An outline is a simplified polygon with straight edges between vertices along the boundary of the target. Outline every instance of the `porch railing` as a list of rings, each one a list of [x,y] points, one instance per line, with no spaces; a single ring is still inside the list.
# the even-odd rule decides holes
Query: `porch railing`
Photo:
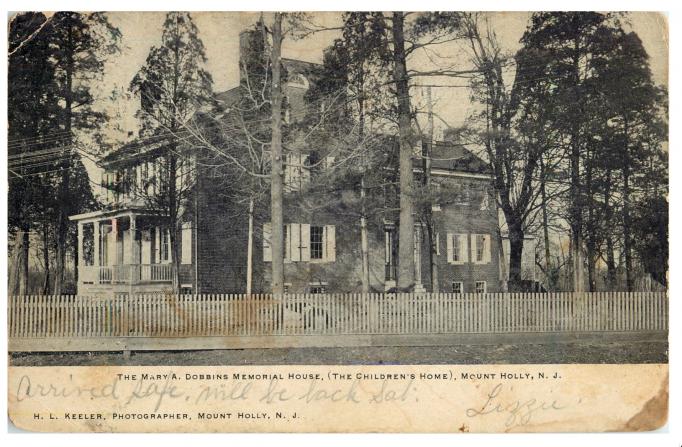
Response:
[[[81,267],[79,273],[81,278],[80,281],[86,284],[120,284],[152,282],[172,282],[172,264],[122,264],[124,265],[102,266],[89,266]]]

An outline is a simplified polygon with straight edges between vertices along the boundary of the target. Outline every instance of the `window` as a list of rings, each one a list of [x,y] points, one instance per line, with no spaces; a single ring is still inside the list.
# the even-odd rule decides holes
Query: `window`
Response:
[[[160,260],[163,262],[170,262],[170,251],[169,242],[170,236],[169,229],[166,228],[161,230],[160,253]]]
[[[465,264],[468,260],[467,234],[457,234],[447,233],[447,259],[450,264]]]
[[[489,199],[489,195],[488,193],[484,191],[483,196],[480,207],[481,212],[482,211],[488,211],[490,208]]]
[[[311,283],[309,287],[310,292],[308,293],[315,294],[321,294],[326,293],[326,291],[327,283],[317,282],[319,283]]]
[[[324,232],[324,228],[321,226],[310,226],[310,259],[323,259]]]
[[[314,179],[318,177],[321,173],[322,167],[321,159],[319,153],[316,151],[312,151],[305,157],[304,164],[305,168],[310,172],[310,176]]]
[[[285,293],[286,294],[290,292],[291,287],[291,283],[284,283],[283,286],[283,293]]]
[[[458,294],[462,294],[463,292],[463,282],[459,281],[453,281],[452,284],[452,292]]]
[[[285,191],[289,192],[294,191],[300,191],[302,187],[308,184],[310,179],[310,175],[309,164],[306,162],[307,156],[297,152],[292,152],[283,155],[284,181]]]
[[[486,264],[491,262],[491,240],[489,234],[476,234],[472,235],[471,242],[471,250],[474,264]]]
[[[475,292],[478,293],[486,293],[486,281],[476,281],[475,286]]]
[[[458,234],[454,234],[456,235],[453,235],[453,262],[461,262],[462,260],[462,256],[461,243],[462,235]]]
[[[478,263],[482,263],[484,259],[485,239],[483,235],[476,235],[476,262]]]
[[[316,225],[293,223],[285,225],[283,229],[284,237],[284,251],[283,255],[286,262],[336,262],[335,225]],[[267,223],[263,225],[263,260],[266,262],[272,262],[271,233],[271,224]]]
[[[309,84],[308,80],[302,75],[298,73],[293,73],[289,75],[287,84],[290,86],[295,86],[303,88],[308,88]]]
[[[395,227],[385,227],[385,281],[392,281],[396,280],[397,275],[395,258],[396,260],[396,248]]]
[[[94,265],[95,256],[94,249],[94,224],[84,224],[82,227],[83,234],[82,235],[82,239],[83,261],[86,266],[90,266]]]

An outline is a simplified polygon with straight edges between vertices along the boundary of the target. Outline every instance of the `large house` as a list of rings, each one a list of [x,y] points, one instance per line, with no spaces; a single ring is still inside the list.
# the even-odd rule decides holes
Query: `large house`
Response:
[[[188,191],[177,216],[182,220],[177,255],[173,257],[167,215],[153,198],[163,196],[162,169],[166,137],[129,143],[105,157],[100,164],[104,171],[101,188],[106,201],[103,210],[70,217],[78,226],[78,293],[84,295],[153,293],[170,289],[174,264],[178,268],[181,293],[245,293],[249,270],[253,293],[269,291],[272,252],[269,241],[271,231],[267,200],[257,203],[250,232],[247,204],[230,194],[223,194],[209,163],[203,163],[203,151],[184,148],[179,161],[176,190]],[[362,282],[360,221],[351,204],[359,192],[334,170],[334,158],[323,149],[300,146],[285,153],[285,207],[285,290],[292,293],[360,292]],[[431,205],[432,224],[431,231],[435,239],[434,263],[438,270],[438,291],[459,293],[500,291],[503,280],[500,268],[502,239],[499,232],[497,208],[489,170],[486,164],[464,147],[450,142],[433,142],[432,146],[431,181],[439,194]],[[367,220],[370,290],[377,292],[396,290],[398,241],[397,214],[386,212]],[[306,93],[315,82],[312,63],[284,59],[283,64],[287,73],[285,86],[286,122],[294,122],[306,106]],[[413,291],[432,291],[430,250],[427,227],[417,217],[414,242],[415,277]],[[240,87],[216,95],[219,108],[229,114],[230,107],[239,99]],[[389,173],[398,166],[389,164],[397,150],[394,138],[383,139],[388,162],[383,168]],[[382,191],[384,204],[397,202],[397,191],[389,188]],[[246,268],[249,239],[253,246],[251,269]],[[415,161],[415,177],[423,175]]]

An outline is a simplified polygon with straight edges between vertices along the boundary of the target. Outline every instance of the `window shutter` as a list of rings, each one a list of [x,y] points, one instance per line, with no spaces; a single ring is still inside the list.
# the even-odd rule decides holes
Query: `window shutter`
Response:
[[[310,261],[310,224],[300,224],[300,253],[301,261],[306,261],[304,262]]]
[[[300,229],[300,224],[291,223],[289,226],[291,237],[291,261],[296,262],[301,261],[301,248],[300,236],[301,238]]]
[[[472,263],[477,264],[479,263],[477,259],[477,239],[478,239],[476,234],[471,234],[471,251]]]
[[[159,227],[154,227],[154,244],[153,259],[153,263],[157,264],[160,263],[160,231]]]
[[[182,224],[181,251],[181,264],[192,264],[192,230],[190,222],[185,222]]]
[[[324,243],[323,247],[326,249],[326,253],[323,253],[323,258],[328,262],[336,262],[336,252],[335,229],[335,225],[326,225],[324,228]]]
[[[446,234],[447,254],[447,262],[452,264],[453,262],[454,264],[453,255],[453,234],[449,233]]]
[[[435,235],[435,253],[438,257],[440,254],[440,241],[439,234],[438,231]]]
[[[461,234],[460,237],[460,249],[461,263],[464,264],[468,262],[469,258],[468,253],[467,234]]]
[[[272,252],[270,240],[271,240],[271,223],[263,223],[263,262],[272,262]]]
[[[483,258],[483,262],[487,264],[491,262],[491,237],[489,234],[485,234],[487,235],[484,235],[484,245]]]

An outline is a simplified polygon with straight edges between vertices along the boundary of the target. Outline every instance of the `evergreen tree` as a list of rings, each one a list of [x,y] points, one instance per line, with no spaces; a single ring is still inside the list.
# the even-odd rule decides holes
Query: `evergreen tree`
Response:
[[[165,18],[160,46],[154,46],[150,50],[145,63],[135,76],[130,85],[130,89],[140,95],[141,107],[137,115],[141,124],[140,136],[146,137],[163,134],[171,136],[163,139],[164,147],[159,159],[162,164],[159,192],[146,198],[150,205],[161,209],[167,217],[172,258],[173,288],[177,293],[179,289],[179,236],[186,206],[186,202],[192,190],[192,184],[181,181],[180,163],[188,163],[187,157],[181,154],[183,150],[178,133],[203,104],[208,102],[212,94],[212,78],[204,67],[206,61],[205,50],[197,28],[188,12],[169,12]]]

